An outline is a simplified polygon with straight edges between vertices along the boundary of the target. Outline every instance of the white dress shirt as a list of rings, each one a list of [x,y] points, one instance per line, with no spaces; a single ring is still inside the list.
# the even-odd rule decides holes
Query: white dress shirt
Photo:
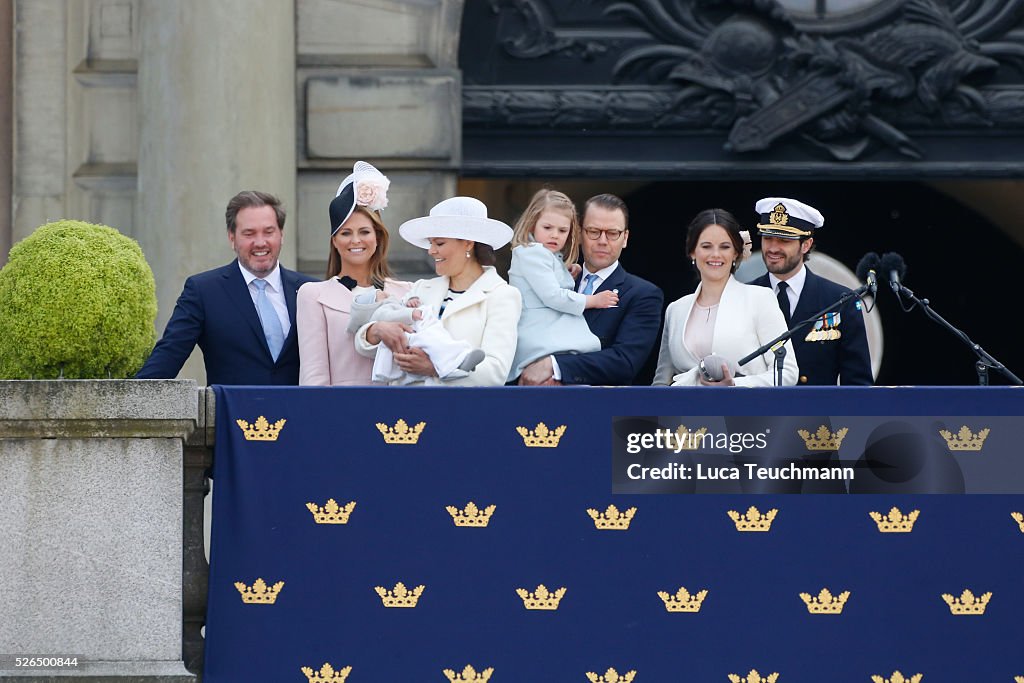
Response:
[[[287,338],[291,328],[291,324],[283,289],[283,284],[280,271],[280,267],[278,263],[272,272],[263,278],[268,283],[266,290],[268,298],[277,313],[281,323],[284,337]],[[253,283],[258,277],[249,271],[239,262],[239,267],[247,285],[254,307],[256,307],[256,301],[259,291]]]
[[[790,304],[789,317],[791,317],[797,305],[801,292],[806,280],[806,270],[802,264],[797,273],[785,281],[788,287],[787,294]],[[769,279],[771,286],[773,292],[778,295],[780,279],[773,274],[769,272]]]

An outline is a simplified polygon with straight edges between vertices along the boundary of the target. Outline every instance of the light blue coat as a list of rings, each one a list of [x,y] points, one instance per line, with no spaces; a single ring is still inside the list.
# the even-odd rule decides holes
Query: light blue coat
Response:
[[[587,296],[574,291],[574,282],[559,255],[553,253],[540,243],[514,247],[508,281],[521,292],[523,306],[518,328],[518,342],[508,381],[516,379],[526,365],[548,355],[567,352],[587,353],[601,350],[600,341],[590,330],[583,316]]]

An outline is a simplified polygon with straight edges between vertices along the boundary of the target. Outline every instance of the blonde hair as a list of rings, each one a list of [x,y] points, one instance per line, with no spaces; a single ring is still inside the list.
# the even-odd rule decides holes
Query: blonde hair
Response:
[[[370,210],[365,207],[358,205],[354,208],[353,215],[358,212],[369,217],[376,233],[377,246],[369,261],[371,283],[382,287],[386,278],[391,278],[391,273],[386,259],[389,243],[389,233],[378,212]],[[333,234],[329,243],[329,255],[326,280],[340,274],[342,265],[340,254],[333,244]]]
[[[540,189],[533,197],[530,203],[516,223],[511,244],[513,248],[517,246],[529,245],[531,237],[541,214],[547,210],[554,210],[559,211],[570,218],[570,228],[569,235],[561,251],[564,262],[567,266],[576,262],[579,254],[580,233],[581,229],[576,208],[571,199],[563,193],[555,190],[547,189]]]

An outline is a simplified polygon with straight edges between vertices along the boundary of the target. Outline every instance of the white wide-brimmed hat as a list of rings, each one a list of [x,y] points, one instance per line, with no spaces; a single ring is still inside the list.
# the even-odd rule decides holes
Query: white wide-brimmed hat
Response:
[[[463,239],[486,244],[496,249],[503,246],[512,240],[513,231],[507,224],[487,217],[487,209],[484,203],[472,197],[457,196],[445,200],[437,204],[430,210],[429,215],[404,222],[399,229],[400,234],[407,242],[426,250],[430,247],[429,238],[442,238]]]

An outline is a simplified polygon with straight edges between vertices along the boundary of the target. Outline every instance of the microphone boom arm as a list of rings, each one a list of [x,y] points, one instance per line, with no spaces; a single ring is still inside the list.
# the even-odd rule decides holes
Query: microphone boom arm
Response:
[[[905,295],[914,305],[919,305],[927,316],[944,327],[968,346],[977,356],[976,366],[980,385],[988,385],[988,370],[993,369],[999,371],[1012,383],[1018,386],[1024,384],[1022,380],[987,352],[964,332],[947,321],[931,307],[928,299],[919,299],[914,292],[900,282],[892,282],[893,289],[901,299]]]
[[[784,354],[784,343],[788,340],[798,331],[827,314],[836,311],[852,299],[861,297],[871,289],[870,285],[864,284],[854,290],[848,291],[832,304],[804,320],[796,324],[785,332],[740,360],[737,365],[741,366],[770,350],[775,351],[777,358],[777,363],[781,366],[780,349]],[[777,370],[780,378],[779,384],[781,385],[781,367]]]

